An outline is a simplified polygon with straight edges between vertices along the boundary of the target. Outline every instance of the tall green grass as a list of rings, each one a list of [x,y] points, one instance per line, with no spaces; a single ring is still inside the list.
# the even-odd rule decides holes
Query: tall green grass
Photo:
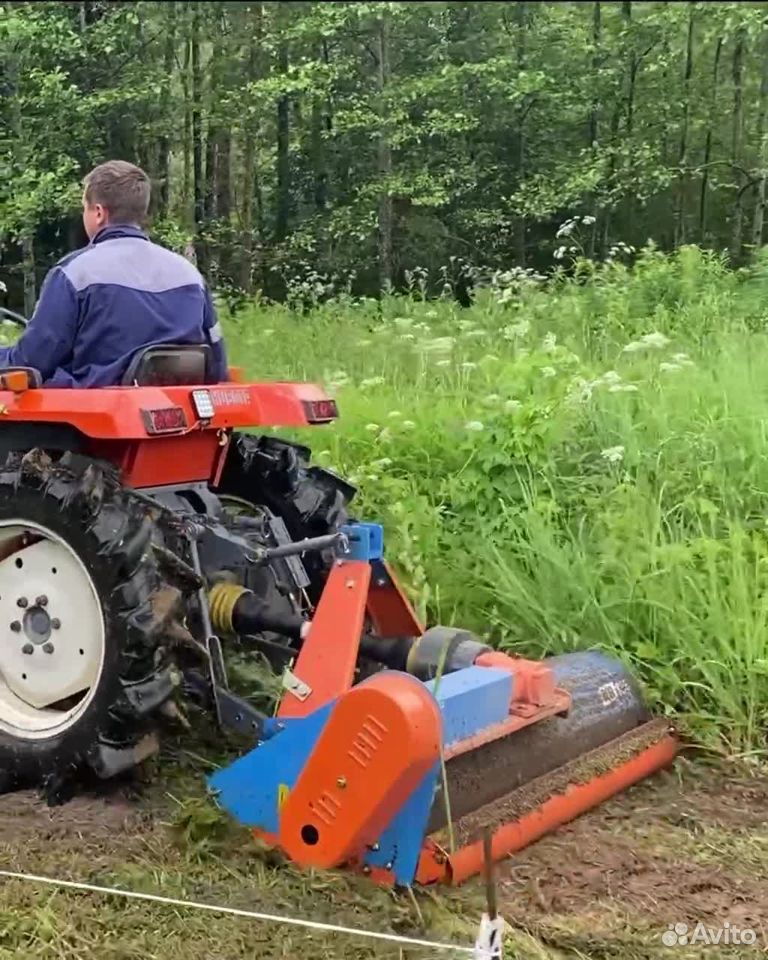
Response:
[[[480,292],[473,308],[462,309],[449,299],[429,303],[417,295],[362,302],[341,299],[300,315],[282,307],[253,305],[228,321],[230,351],[252,377],[318,380],[338,397],[341,422],[308,436],[316,459],[359,482],[358,513],[386,523],[388,551],[429,619],[458,620],[506,647],[533,654],[595,646],[617,653],[636,669],[659,707],[682,714],[701,738],[733,752],[762,751],[768,719],[768,512],[768,337],[768,283],[759,267],[749,273],[733,274],[714,256],[687,247],[671,258],[646,249],[633,269],[580,262],[575,274],[542,282],[506,277]]]

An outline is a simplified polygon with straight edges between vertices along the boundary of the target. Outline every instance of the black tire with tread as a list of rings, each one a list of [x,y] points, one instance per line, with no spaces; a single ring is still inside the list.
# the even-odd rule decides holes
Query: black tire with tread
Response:
[[[165,641],[181,628],[181,593],[163,577],[149,544],[155,527],[147,507],[120,484],[118,475],[109,466],[67,455],[55,464],[41,451],[11,455],[0,471],[0,520],[28,520],[51,530],[69,544],[88,570],[101,600],[105,631],[105,656],[103,669],[90,703],[72,726],[46,739],[25,740],[0,729],[0,768],[4,789],[39,786],[53,803],[56,791],[87,767],[100,776],[100,747],[131,748],[153,729],[152,716],[159,704],[142,702],[141,696],[131,696],[131,690],[168,668],[170,650]]]
[[[332,472],[310,464],[310,452],[308,448],[274,437],[237,434],[232,438],[217,494],[234,496],[257,506],[264,506],[283,520],[292,539],[296,540],[334,533],[350,521],[347,507],[356,492],[354,488]],[[329,556],[325,554],[309,554],[304,557],[304,564],[312,583],[309,594],[314,603],[319,595],[329,564]]]

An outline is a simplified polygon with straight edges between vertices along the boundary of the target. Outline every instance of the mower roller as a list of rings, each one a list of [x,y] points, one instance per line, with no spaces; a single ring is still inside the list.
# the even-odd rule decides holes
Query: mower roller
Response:
[[[534,660],[495,651],[465,630],[421,623],[384,557],[382,527],[352,519],[347,510],[356,490],[336,475],[311,464],[309,449],[273,436],[243,433],[246,428],[299,428],[336,419],[336,405],[318,386],[293,383],[243,383],[235,370],[229,383],[211,382],[208,348],[165,344],[139,353],[120,387],[94,390],[43,389],[35,369],[0,369],[0,526],[0,787],[38,786],[50,803],[65,800],[87,771],[104,779],[125,772],[158,749],[158,731],[193,708],[208,710],[249,749],[207,781],[217,803],[300,866],[356,869],[385,884],[460,882],[481,869],[483,837],[491,830],[493,857],[502,858],[673,761],[677,740],[667,722],[651,717],[634,680],[619,662],[593,650]],[[275,714],[266,715],[228,685],[229,654],[265,656],[283,684]]]

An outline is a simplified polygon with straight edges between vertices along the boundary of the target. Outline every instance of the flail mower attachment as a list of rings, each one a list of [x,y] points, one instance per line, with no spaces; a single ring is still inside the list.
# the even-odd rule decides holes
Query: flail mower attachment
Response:
[[[386,885],[459,883],[481,870],[483,833],[491,826],[493,858],[501,859],[672,762],[678,741],[666,721],[651,719],[635,683],[620,663],[596,652],[570,653],[537,662],[494,652],[465,631],[437,626],[425,631],[383,559],[381,529],[376,525],[356,524],[346,529],[348,548],[332,568],[275,717],[262,724],[260,745],[208,780],[222,807],[299,865],[322,868],[351,867]],[[210,601],[215,620],[237,615],[237,594],[220,592]],[[389,666],[352,685],[365,656]]]

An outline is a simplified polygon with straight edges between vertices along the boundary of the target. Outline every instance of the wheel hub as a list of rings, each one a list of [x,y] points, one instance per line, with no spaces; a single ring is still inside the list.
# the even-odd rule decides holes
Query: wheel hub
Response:
[[[32,738],[51,735],[68,726],[85,707],[102,669],[104,654],[104,629],[101,605],[90,575],[73,548],[50,530],[19,522],[0,526],[0,693],[0,726],[15,734]]]

